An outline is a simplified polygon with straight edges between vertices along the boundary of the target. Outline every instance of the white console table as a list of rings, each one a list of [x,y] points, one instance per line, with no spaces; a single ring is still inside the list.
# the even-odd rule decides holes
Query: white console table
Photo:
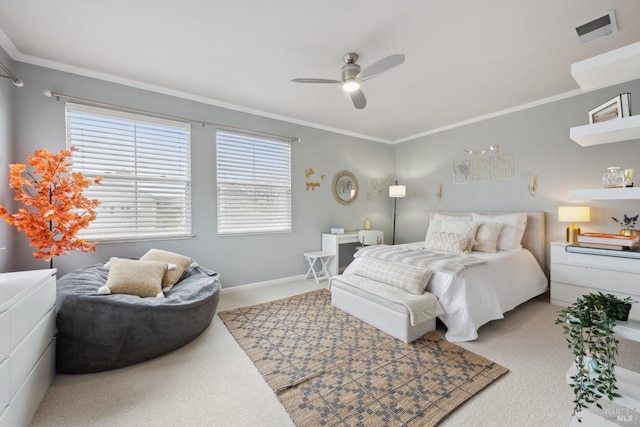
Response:
[[[55,374],[55,350],[54,337],[55,329],[56,269],[41,270],[7,273],[0,274],[0,427],[9,427],[28,426]]]
[[[331,277],[340,274],[340,244],[358,243],[358,231],[346,231],[342,234],[338,234],[322,233],[322,251],[334,254],[334,256],[327,264],[327,268]]]
[[[330,276],[334,276],[341,273],[340,256],[340,245],[355,243],[359,243],[357,230],[353,231],[346,231],[342,234],[338,234],[322,233],[322,251],[328,252],[335,255],[327,264],[327,266]],[[383,239],[381,243],[384,243],[384,237]]]

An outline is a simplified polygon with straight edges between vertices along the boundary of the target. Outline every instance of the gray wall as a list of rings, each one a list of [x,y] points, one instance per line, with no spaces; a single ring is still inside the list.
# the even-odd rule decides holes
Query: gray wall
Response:
[[[392,166],[391,146],[221,108],[26,64],[15,64],[26,85],[15,92],[16,137],[14,161],[24,161],[25,155],[45,146],[55,152],[65,147],[64,102],[43,96],[45,90],[161,113],[191,118],[251,130],[300,137],[302,141],[294,144],[292,149],[293,233],[250,236],[216,236],[216,199],[215,126],[192,125],[193,232],[193,239],[116,244],[99,244],[96,253],[74,253],[54,259],[54,266],[63,274],[74,268],[108,260],[112,256],[126,257],[139,256],[152,247],[174,251],[191,256],[202,265],[220,272],[224,287],[260,282],[304,274],[307,266],[301,252],[320,249],[322,232],[328,231],[331,225],[343,225],[347,229],[360,229],[366,216],[371,218],[375,228],[391,233],[390,198],[373,190],[373,178],[379,177],[383,171],[390,173]],[[331,184],[334,174],[343,168],[353,172],[360,183],[360,198],[351,206],[342,206],[332,197]],[[45,268],[47,263],[33,259],[27,239],[19,235],[12,251],[17,270]],[[318,189],[307,191],[305,169],[313,168],[317,173],[308,180],[322,183]]]
[[[407,185],[407,198],[398,200],[397,241],[404,242],[424,239],[428,223],[426,212],[438,210],[533,210],[546,212],[547,243],[565,238],[566,223],[557,223],[557,206],[573,204],[589,204],[592,208],[592,222],[580,225],[583,231],[617,232],[619,228],[609,217],[640,213],[640,201],[594,201],[578,203],[568,201],[569,190],[601,188],[602,173],[610,166],[636,169],[636,184],[640,186],[640,145],[638,140],[586,147],[582,147],[569,138],[569,128],[588,124],[588,111],[621,93],[629,92],[637,107],[631,113],[640,114],[640,81],[627,83],[453,129],[394,146],[395,166],[400,181]],[[512,180],[457,184],[453,184],[453,163],[470,158],[463,150],[487,148],[494,144],[500,144],[500,154],[514,153],[515,175]],[[529,175],[535,175],[539,189],[533,198],[527,190]],[[435,195],[439,183],[443,185],[443,196],[440,202]]]
[[[0,113],[0,168],[6,171],[8,162],[24,161],[25,155],[43,147],[58,151],[65,147],[64,104],[42,95],[45,90],[236,127],[303,138],[293,148],[293,233],[271,235],[220,237],[216,235],[215,166],[215,127],[193,126],[192,133],[193,225],[194,239],[118,244],[100,244],[95,254],[72,253],[55,260],[55,267],[63,274],[74,268],[107,260],[112,256],[138,256],[153,247],[180,252],[191,256],[203,265],[220,272],[225,287],[272,280],[303,274],[307,269],[300,252],[320,249],[320,234],[334,225],[342,225],[349,229],[360,229],[366,216],[372,219],[374,228],[384,230],[387,241],[391,239],[392,202],[386,195],[388,184],[396,178],[407,187],[407,198],[398,199],[396,243],[423,240],[428,225],[427,212],[435,210],[538,210],[547,212],[547,242],[564,239],[566,224],[557,222],[557,206],[568,204],[569,189],[600,188],[602,172],[610,165],[636,169],[636,181],[640,186],[640,147],[637,140],[582,148],[569,138],[569,128],[588,123],[587,112],[621,92],[631,92],[633,100],[640,100],[640,80],[448,130],[394,146],[377,143],[88,78],[25,64],[12,64],[26,84],[18,90],[1,78]],[[515,177],[510,180],[453,185],[452,180],[453,163],[469,158],[462,150],[486,148],[493,144],[500,144],[500,154],[513,153],[515,158]],[[26,239],[2,223],[0,227],[0,247],[7,246],[10,250],[0,252],[0,271],[45,268],[46,263],[34,259]],[[617,232],[618,227],[608,217],[640,213],[640,201],[592,201],[592,223],[581,224],[583,231]],[[360,197],[354,205],[344,207],[335,201],[330,191],[332,176],[341,169],[353,171],[360,183]],[[539,190],[533,198],[527,191],[528,175],[536,175]],[[0,185],[0,203],[7,204],[12,196],[5,185]],[[306,181],[320,182],[321,186],[313,191],[306,189]],[[443,199],[438,201],[435,194],[439,183],[443,185]],[[307,180],[305,170],[310,168],[317,172]],[[5,53],[0,51],[2,63],[11,64]]]
[[[12,157],[12,145],[14,127],[13,114],[13,103],[15,87],[10,79],[0,78],[0,186],[0,205],[7,207],[12,206],[13,193],[9,190],[7,175],[8,177],[8,165],[13,162]],[[12,240],[14,236],[10,228],[5,221],[0,220],[0,272],[9,271],[12,269],[10,250],[9,249],[12,245]],[[0,62],[11,70],[14,68],[13,62],[4,51],[0,48]]]

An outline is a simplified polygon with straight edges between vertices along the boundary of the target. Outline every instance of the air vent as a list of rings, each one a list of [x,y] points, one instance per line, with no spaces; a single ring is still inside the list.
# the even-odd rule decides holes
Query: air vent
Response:
[[[614,33],[618,32],[614,9],[612,10],[606,15],[602,16],[575,28],[580,43],[586,43],[596,39],[601,38]]]

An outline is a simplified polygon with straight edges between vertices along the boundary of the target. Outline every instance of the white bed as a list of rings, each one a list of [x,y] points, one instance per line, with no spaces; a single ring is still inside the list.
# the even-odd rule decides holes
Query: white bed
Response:
[[[504,314],[526,301],[547,291],[548,281],[541,267],[545,258],[544,229],[544,212],[527,212],[527,224],[522,241],[523,249],[490,253],[473,251],[469,254],[487,261],[483,264],[469,267],[458,273],[434,272],[425,291],[435,294],[446,313],[437,317],[447,326],[446,339],[452,342],[467,341],[478,338],[478,328],[490,321],[503,318]],[[331,279],[332,302],[338,307],[406,342],[411,342],[436,326],[427,322],[415,325],[408,323],[406,307],[369,294],[346,283],[339,275]],[[344,271],[343,276],[351,275],[363,258],[356,258]],[[397,247],[421,248],[425,242],[415,242]],[[465,214],[464,212],[442,214]],[[489,214],[500,214],[496,212],[485,212]]]

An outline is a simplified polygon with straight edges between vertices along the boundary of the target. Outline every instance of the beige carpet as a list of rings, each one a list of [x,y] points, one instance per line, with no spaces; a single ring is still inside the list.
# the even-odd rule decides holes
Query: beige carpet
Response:
[[[443,339],[435,331],[410,344],[406,344],[347,314],[331,305],[331,293],[324,289],[265,304],[218,313],[223,321],[281,401],[297,426],[433,426],[477,393],[509,371],[505,368]]]
[[[57,375],[32,421],[34,427],[121,427],[162,427],[169,426],[192,427],[208,426],[241,427],[293,427],[291,419],[271,389],[219,318],[215,316],[211,326],[190,344],[158,358],[115,371],[82,375]],[[573,359],[560,327],[553,323],[559,308],[548,304],[548,295],[528,302],[505,315],[505,319],[494,321],[480,328],[478,340],[459,345],[510,369],[509,373],[474,397],[442,421],[441,427],[489,426],[494,427],[530,427],[568,426],[571,418],[573,394],[565,381],[566,372]],[[273,301],[326,286],[326,281],[319,286],[312,279],[276,283],[269,286],[250,286],[223,292],[219,307],[221,311]],[[640,372],[640,344],[623,340],[618,365]]]

